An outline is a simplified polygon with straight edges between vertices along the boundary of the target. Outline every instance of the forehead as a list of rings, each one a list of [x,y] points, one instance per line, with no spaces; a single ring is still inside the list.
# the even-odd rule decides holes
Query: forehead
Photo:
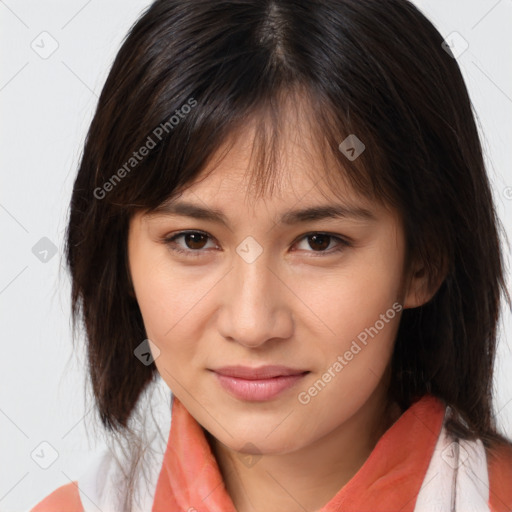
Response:
[[[246,144],[242,143],[229,153],[213,168],[208,168],[202,177],[179,194],[174,195],[151,212],[147,218],[174,216],[179,216],[214,222],[229,227],[249,222],[255,228],[255,223],[268,222],[275,226],[293,226],[308,222],[344,219],[360,225],[381,221],[391,212],[385,212],[366,198],[358,196],[355,191],[341,181],[335,192],[325,184],[322,174],[323,170],[312,167],[313,163],[301,159],[298,151],[294,153],[294,158],[290,160],[289,165],[282,165],[276,170],[279,184],[273,193],[266,192],[259,196],[252,196],[246,183],[253,177],[247,170],[251,151]]]
[[[295,111],[290,118],[284,118],[277,137],[272,137],[272,131],[261,117],[256,117],[245,123],[242,129],[233,131],[210,157],[197,177],[172,194],[161,204],[144,215],[148,219],[162,216],[180,216],[211,221],[230,227],[244,223],[268,223],[283,226],[330,219],[344,219],[359,223],[392,222],[400,221],[396,211],[380,201],[365,195],[352,186],[344,168],[324,144],[322,140],[314,130],[306,130],[308,123],[301,124]]]
[[[335,160],[323,144],[321,138],[309,128],[307,123],[300,123],[301,113],[288,110],[283,113],[289,116],[282,120],[278,136],[264,119],[256,117],[247,122],[243,129],[234,131],[210,158],[200,174],[194,180],[172,196],[169,200],[177,197],[191,199],[195,197],[210,202],[220,203],[227,207],[232,203],[242,202],[246,205],[258,205],[264,203],[293,205],[292,204],[340,200],[347,203],[355,202],[369,206],[373,202],[353,189],[339,160]]]

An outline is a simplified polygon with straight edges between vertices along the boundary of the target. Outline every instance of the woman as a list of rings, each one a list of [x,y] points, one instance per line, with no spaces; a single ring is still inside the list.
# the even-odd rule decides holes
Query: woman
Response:
[[[67,240],[74,320],[82,319],[86,331],[91,384],[102,423],[116,444],[77,481],[60,487],[31,511],[129,510],[246,512],[312,510],[383,511],[510,510],[512,506],[512,444],[497,432],[492,413],[492,382],[499,304],[505,290],[498,226],[468,93],[456,62],[433,25],[407,0],[280,0],[182,1],[156,0],[132,28],[111,69],[89,131],[72,198]],[[151,397],[165,409],[150,427],[140,410]],[[171,400],[156,399],[163,385]]]

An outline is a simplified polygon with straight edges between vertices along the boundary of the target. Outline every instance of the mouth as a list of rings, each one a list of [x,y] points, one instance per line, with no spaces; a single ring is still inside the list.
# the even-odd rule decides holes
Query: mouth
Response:
[[[308,370],[296,369],[284,366],[276,365],[269,365],[256,368],[241,366],[227,366],[211,370],[222,387],[225,390],[238,399],[246,401],[266,401],[275,398],[282,393],[298,384],[309,372]]]

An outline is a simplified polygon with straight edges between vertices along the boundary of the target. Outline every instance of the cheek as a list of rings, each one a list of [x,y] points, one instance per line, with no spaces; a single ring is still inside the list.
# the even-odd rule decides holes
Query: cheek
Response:
[[[187,267],[179,268],[170,264],[170,260],[165,251],[157,252],[154,247],[144,255],[142,251],[134,252],[132,271],[132,278],[137,299],[142,316],[147,336],[158,348],[160,354],[154,359],[159,373],[173,391],[179,392],[180,384],[186,383],[187,389],[195,389],[196,384],[189,369],[203,364],[204,351],[200,350],[200,341],[210,314],[206,309],[210,304],[208,291],[213,289],[219,277],[211,273],[199,272],[197,268]]]
[[[341,350],[361,333],[372,327],[378,322],[377,326],[382,332],[381,338],[391,337],[399,320],[396,310],[392,306],[400,300],[402,259],[400,252],[393,250],[384,251],[378,247],[355,253],[353,259],[342,269],[322,278],[321,283],[314,286],[311,280],[296,280],[301,286],[296,292],[299,297],[306,298],[305,302],[316,315],[311,317],[318,335],[324,334],[324,339],[331,341],[326,345],[330,349]],[[385,316],[384,320],[385,326],[382,326],[381,315]]]
[[[133,258],[132,275],[136,296],[144,321],[148,336],[152,335],[157,340],[175,339],[174,333],[180,331],[186,324],[189,328],[194,325],[196,313],[206,290],[210,289],[213,285],[212,275],[198,274],[193,268],[178,269],[170,264],[170,260],[165,250],[158,250],[154,249],[145,253],[143,249]]]
[[[187,383],[187,389],[192,387],[187,379],[187,369],[194,359],[195,349],[195,344],[188,341],[197,338],[193,333],[197,326],[194,320],[195,306],[199,300],[194,289],[190,290],[181,286],[186,284],[176,277],[176,272],[170,273],[160,266],[154,264],[151,269],[133,273],[134,286],[138,303],[142,316],[147,336],[158,348],[158,355],[153,354],[158,372],[172,391],[179,391],[179,383]]]
[[[153,269],[153,270],[139,273],[135,272],[133,277],[135,291],[140,310],[143,318],[147,334],[150,339],[160,340],[164,338],[166,333],[172,328],[176,309],[180,304],[176,296],[169,287],[164,275]]]

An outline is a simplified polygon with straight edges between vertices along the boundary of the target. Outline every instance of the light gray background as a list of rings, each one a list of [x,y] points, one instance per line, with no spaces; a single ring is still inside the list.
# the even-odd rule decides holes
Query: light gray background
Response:
[[[84,403],[84,369],[82,353],[73,355],[70,334],[69,281],[62,265],[63,238],[71,190],[84,137],[109,67],[128,29],[149,2],[140,0],[88,0],[46,1],[0,0],[1,73],[0,78],[1,133],[0,166],[2,181],[0,192],[1,253],[0,290],[2,353],[0,362],[0,512],[25,510],[59,486],[77,478],[94,453],[103,446],[86,437],[85,425],[92,415]],[[418,4],[445,37],[456,30],[470,45],[458,59],[479,117],[486,156],[499,214],[510,239],[512,232],[512,198],[511,145],[512,137],[511,0],[417,0]],[[510,312],[504,312],[496,373],[496,412],[502,431],[512,437],[512,320]],[[45,236],[55,245],[57,253],[42,263],[31,250]],[[47,470],[34,461],[50,462],[52,450],[41,442],[48,442],[59,456]],[[45,60],[31,46],[41,53],[50,50],[54,39],[58,45],[56,51]]]

